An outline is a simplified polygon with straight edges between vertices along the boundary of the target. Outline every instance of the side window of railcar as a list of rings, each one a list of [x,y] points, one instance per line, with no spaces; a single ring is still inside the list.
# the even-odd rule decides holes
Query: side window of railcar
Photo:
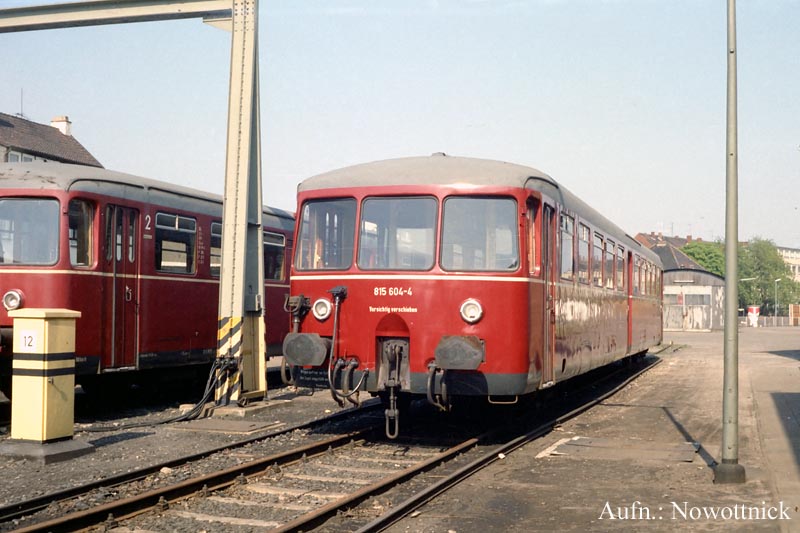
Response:
[[[82,200],[74,199],[69,202],[68,211],[68,217],[69,225],[68,230],[70,262],[72,266],[89,266],[93,263],[92,248],[92,232],[94,213],[94,205],[88,201]]]
[[[363,269],[427,270],[434,266],[435,232],[437,212],[437,201],[433,198],[401,197],[367,198],[362,205],[359,239],[358,266]]]
[[[11,263],[25,265],[53,265],[58,259],[59,217],[60,213],[58,201],[53,199],[29,198],[0,198],[0,263]]]
[[[635,254],[634,259],[634,263],[632,267],[633,277],[632,286],[634,295],[638,295],[640,292],[640,275],[641,261],[639,256]]]
[[[264,277],[268,280],[284,280],[284,261],[286,244],[284,235],[265,231],[263,234],[264,258]]]
[[[603,287],[603,261],[602,257],[603,255],[603,238],[600,234],[596,233],[594,235],[594,240],[592,262],[592,269],[593,285],[599,287]]]
[[[640,258],[639,267],[639,291],[642,296],[647,295],[647,265],[646,260]]]
[[[607,240],[605,244],[604,266],[605,276],[605,287],[608,289],[614,289],[615,277],[614,271],[615,263],[614,255],[615,245],[614,241]]]
[[[561,278],[567,280],[573,280],[575,276],[574,253],[574,218],[568,215],[562,214],[560,219],[561,237]]]
[[[221,266],[221,254],[222,232],[222,224],[218,222],[212,222],[211,225],[210,236],[210,251],[209,255],[210,261],[210,272],[212,277],[220,278]]]
[[[196,219],[168,213],[156,213],[155,250],[155,267],[157,271],[164,272],[186,274],[191,274],[195,272],[196,237]]]
[[[616,286],[617,290],[621,291],[625,290],[625,249],[621,246],[617,248],[616,265]]]
[[[589,227],[582,223],[579,225],[578,242],[578,281],[584,284],[589,284],[589,268],[590,238],[591,233]]]
[[[307,201],[303,206],[300,218],[300,230],[295,262],[295,267],[299,270],[344,270],[350,268],[353,260],[356,205],[355,199],[348,198]]]
[[[445,199],[443,209],[441,265],[444,270],[471,271],[515,271],[520,266],[519,251],[517,204],[515,200],[507,198],[471,197],[454,196]]]

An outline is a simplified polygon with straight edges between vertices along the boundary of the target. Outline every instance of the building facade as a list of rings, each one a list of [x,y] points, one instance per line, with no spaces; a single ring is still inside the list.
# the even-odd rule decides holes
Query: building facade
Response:
[[[800,249],[791,248],[776,246],[778,252],[791,270],[794,282],[800,282]]]
[[[725,286],[724,278],[709,272],[679,249],[692,241],[692,238],[668,237],[656,233],[644,234],[640,233],[636,236],[637,240],[657,254],[661,260],[664,271],[663,280],[663,327],[665,331],[708,331],[724,329],[724,304]]]

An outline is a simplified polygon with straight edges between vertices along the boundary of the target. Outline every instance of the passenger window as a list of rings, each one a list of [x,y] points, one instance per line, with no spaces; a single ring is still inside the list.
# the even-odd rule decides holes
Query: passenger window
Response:
[[[561,278],[567,280],[574,280],[575,276],[574,253],[574,218],[568,215],[562,214],[560,219],[561,229]]]
[[[268,232],[264,232],[263,236],[264,252],[264,275],[266,280],[284,280],[285,235]]]
[[[605,288],[614,290],[615,277],[614,273],[615,259],[614,252],[615,248],[615,244],[613,241],[607,240],[605,244],[604,266],[605,278]]]
[[[129,211],[128,227],[128,231],[127,235],[128,239],[128,259],[129,263],[134,263],[136,255],[135,243],[136,231],[136,220],[137,214],[133,211]]]
[[[618,246],[617,250],[616,265],[616,279],[617,277],[616,286],[617,290],[624,291],[625,289],[625,253],[624,248]]]
[[[220,278],[221,266],[221,254],[222,232],[222,224],[218,222],[212,222],[210,234],[211,235],[210,246],[210,272],[212,277]]]
[[[196,219],[165,213],[156,213],[155,249],[155,267],[157,271],[184,274],[191,274],[195,272],[196,237]]]
[[[114,211],[111,206],[107,206],[105,212],[105,260],[110,262],[113,257],[113,246],[114,224]]]
[[[84,200],[73,199],[69,202],[68,211],[69,229],[69,252],[71,265],[85,267],[91,265],[93,261],[92,252],[92,232],[94,213],[94,205]]]
[[[123,237],[123,225],[124,221],[123,218],[124,214],[122,209],[116,209],[115,226],[115,234],[114,238],[115,248],[115,260],[118,262],[122,260],[122,249],[123,245],[122,241]]]
[[[592,261],[593,285],[597,287],[603,287],[603,237],[599,234],[595,233],[594,237],[594,241]]]
[[[578,246],[578,281],[584,284],[589,284],[589,271],[590,229],[585,225],[581,223],[579,227]]]

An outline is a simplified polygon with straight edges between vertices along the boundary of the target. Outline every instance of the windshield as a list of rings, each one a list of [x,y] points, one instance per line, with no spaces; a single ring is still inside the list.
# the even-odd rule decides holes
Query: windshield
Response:
[[[51,199],[6,199],[0,199],[0,264],[31,265],[54,265],[58,258],[59,212],[58,200]]]
[[[360,226],[358,265],[360,269],[428,270],[433,267],[434,260],[437,201],[432,198],[385,197],[387,198],[369,198],[363,203]]]
[[[345,270],[351,267],[353,257],[355,224],[356,202],[353,198],[305,202],[300,219],[301,224],[295,265],[298,270]]]
[[[443,269],[455,271],[509,271],[517,269],[519,265],[518,228],[516,202],[509,198],[470,197],[450,197],[444,201],[442,237],[441,265]]]

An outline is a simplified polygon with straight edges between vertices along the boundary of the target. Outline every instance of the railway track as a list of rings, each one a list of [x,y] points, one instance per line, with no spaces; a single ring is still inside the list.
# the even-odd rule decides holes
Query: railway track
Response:
[[[244,530],[309,531],[318,528],[327,531],[349,530],[376,531],[388,526],[447,489],[502,456],[550,432],[553,428],[611,396],[661,360],[650,360],[633,368],[624,366],[576,391],[568,412],[548,413],[535,424],[528,423],[520,433],[518,424],[495,427],[448,442],[405,439],[387,442],[382,436],[383,420],[376,420],[375,426],[324,439],[219,471],[27,527],[17,531],[69,531],[97,527],[107,530],[119,525],[147,530],[191,530],[240,531]],[[436,431],[422,426],[416,433],[428,434]],[[577,398],[589,394],[589,400]]]
[[[83,499],[94,491],[113,492],[117,487],[133,485],[147,478],[158,474],[166,469],[176,469],[188,464],[199,461],[217,454],[230,452],[298,431],[308,430],[349,417],[353,417],[355,409],[347,409],[327,416],[280,428],[260,436],[239,440],[235,442],[197,453],[139,468],[117,475],[77,485],[69,488],[0,507],[0,531],[6,531],[9,524],[22,523],[32,518],[35,514],[50,508],[69,508],[71,502]],[[368,400],[362,404],[359,413],[366,414],[380,408],[380,402],[376,400]]]

